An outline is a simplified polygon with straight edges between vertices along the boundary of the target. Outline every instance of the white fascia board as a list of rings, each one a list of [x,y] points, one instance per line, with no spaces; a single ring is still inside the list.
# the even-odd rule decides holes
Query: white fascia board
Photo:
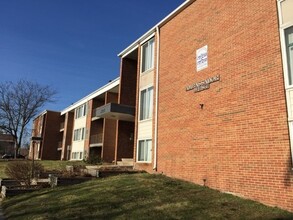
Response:
[[[130,45],[133,47],[129,47],[129,51],[128,49],[127,52],[120,57],[123,58],[130,54],[131,53],[138,48],[138,44],[132,44],[134,45]]]
[[[60,113],[60,111],[50,110],[44,110],[44,111],[37,115],[33,120],[34,121],[41,116],[42,116],[48,113],[49,112],[53,112]]]
[[[120,84],[120,76],[109,83],[105,85],[88,95],[78,101],[61,111],[61,115],[67,114],[66,113],[71,111],[83,104],[108,91],[112,89]]]
[[[41,116],[46,114],[48,110],[45,110],[43,111],[36,116],[33,120],[34,121]]]
[[[193,2],[197,0],[187,0],[179,6],[172,12],[162,20],[158,23],[152,28],[129,46],[117,55],[119,56],[117,57],[124,57],[136,48],[138,44],[139,44],[155,32],[157,27],[161,27],[179,13]]]
[[[137,40],[134,42],[119,54],[118,53],[118,57],[124,57],[130,53],[135,49],[136,49],[141,42],[142,41],[143,41],[147,38],[154,33],[156,28],[152,28]]]

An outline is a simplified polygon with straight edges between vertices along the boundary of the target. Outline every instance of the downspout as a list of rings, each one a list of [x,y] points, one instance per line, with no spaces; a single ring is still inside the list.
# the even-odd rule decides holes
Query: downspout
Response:
[[[156,99],[155,108],[155,129],[154,136],[155,134],[154,141],[154,161],[153,170],[157,171],[157,149],[158,145],[157,141],[158,137],[158,100],[159,82],[159,59],[160,41],[160,35],[159,28],[157,25],[156,29],[157,35],[157,47],[156,72],[156,94],[155,101]]]

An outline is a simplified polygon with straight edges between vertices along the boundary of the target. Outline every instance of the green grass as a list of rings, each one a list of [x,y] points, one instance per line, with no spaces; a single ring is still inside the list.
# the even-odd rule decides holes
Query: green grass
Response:
[[[35,161],[42,164],[46,170],[64,170],[66,169],[66,165],[85,165],[87,164],[81,161],[65,161],[47,160],[43,160],[41,161]],[[7,164],[12,162],[14,161],[1,160],[0,163],[0,178],[7,178],[7,176],[4,171]]]
[[[161,175],[139,174],[123,175],[101,179],[97,179],[81,184],[68,187],[63,187],[52,189],[48,189],[15,197],[5,199],[2,204],[5,215],[8,219],[20,220],[31,219],[37,220],[46,219],[197,219],[201,220],[212,219],[293,219],[293,213],[286,212],[280,209],[268,207],[253,201],[243,199],[230,195],[182,181],[175,180]]]
[[[64,161],[48,160],[44,160],[42,161],[36,161],[39,162],[43,165],[46,170],[64,170],[66,169],[66,165],[89,165],[82,161]]]
[[[0,178],[7,178],[7,176],[4,171],[6,166],[8,162],[3,160],[1,160],[0,163]]]

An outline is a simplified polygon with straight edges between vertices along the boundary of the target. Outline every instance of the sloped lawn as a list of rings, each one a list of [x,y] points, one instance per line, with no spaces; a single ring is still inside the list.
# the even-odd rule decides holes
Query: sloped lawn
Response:
[[[135,174],[131,175],[123,175],[102,179],[93,180],[79,185],[44,190],[15,197],[5,199],[2,204],[5,214],[8,219],[27,219],[31,220],[52,219],[162,219],[270,219],[293,219],[293,213],[289,213],[275,208],[268,207],[252,201],[242,199],[200,186],[185,182],[176,180],[159,175],[141,174]]]

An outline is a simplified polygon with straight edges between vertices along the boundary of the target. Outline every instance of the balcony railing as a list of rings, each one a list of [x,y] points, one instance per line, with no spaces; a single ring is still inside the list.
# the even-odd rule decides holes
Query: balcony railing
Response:
[[[90,144],[98,144],[102,143],[103,139],[103,135],[101,134],[94,134],[96,135],[91,135],[90,140]]]
[[[58,150],[62,150],[62,141],[59,141],[58,144]]]
[[[63,130],[65,126],[65,123],[63,121],[60,125],[60,130]]]
[[[94,108],[96,109],[93,109],[92,116],[93,119],[98,119],[101,118],[97,115],[100,114],[100,111],[98,111],[98,108]]]

